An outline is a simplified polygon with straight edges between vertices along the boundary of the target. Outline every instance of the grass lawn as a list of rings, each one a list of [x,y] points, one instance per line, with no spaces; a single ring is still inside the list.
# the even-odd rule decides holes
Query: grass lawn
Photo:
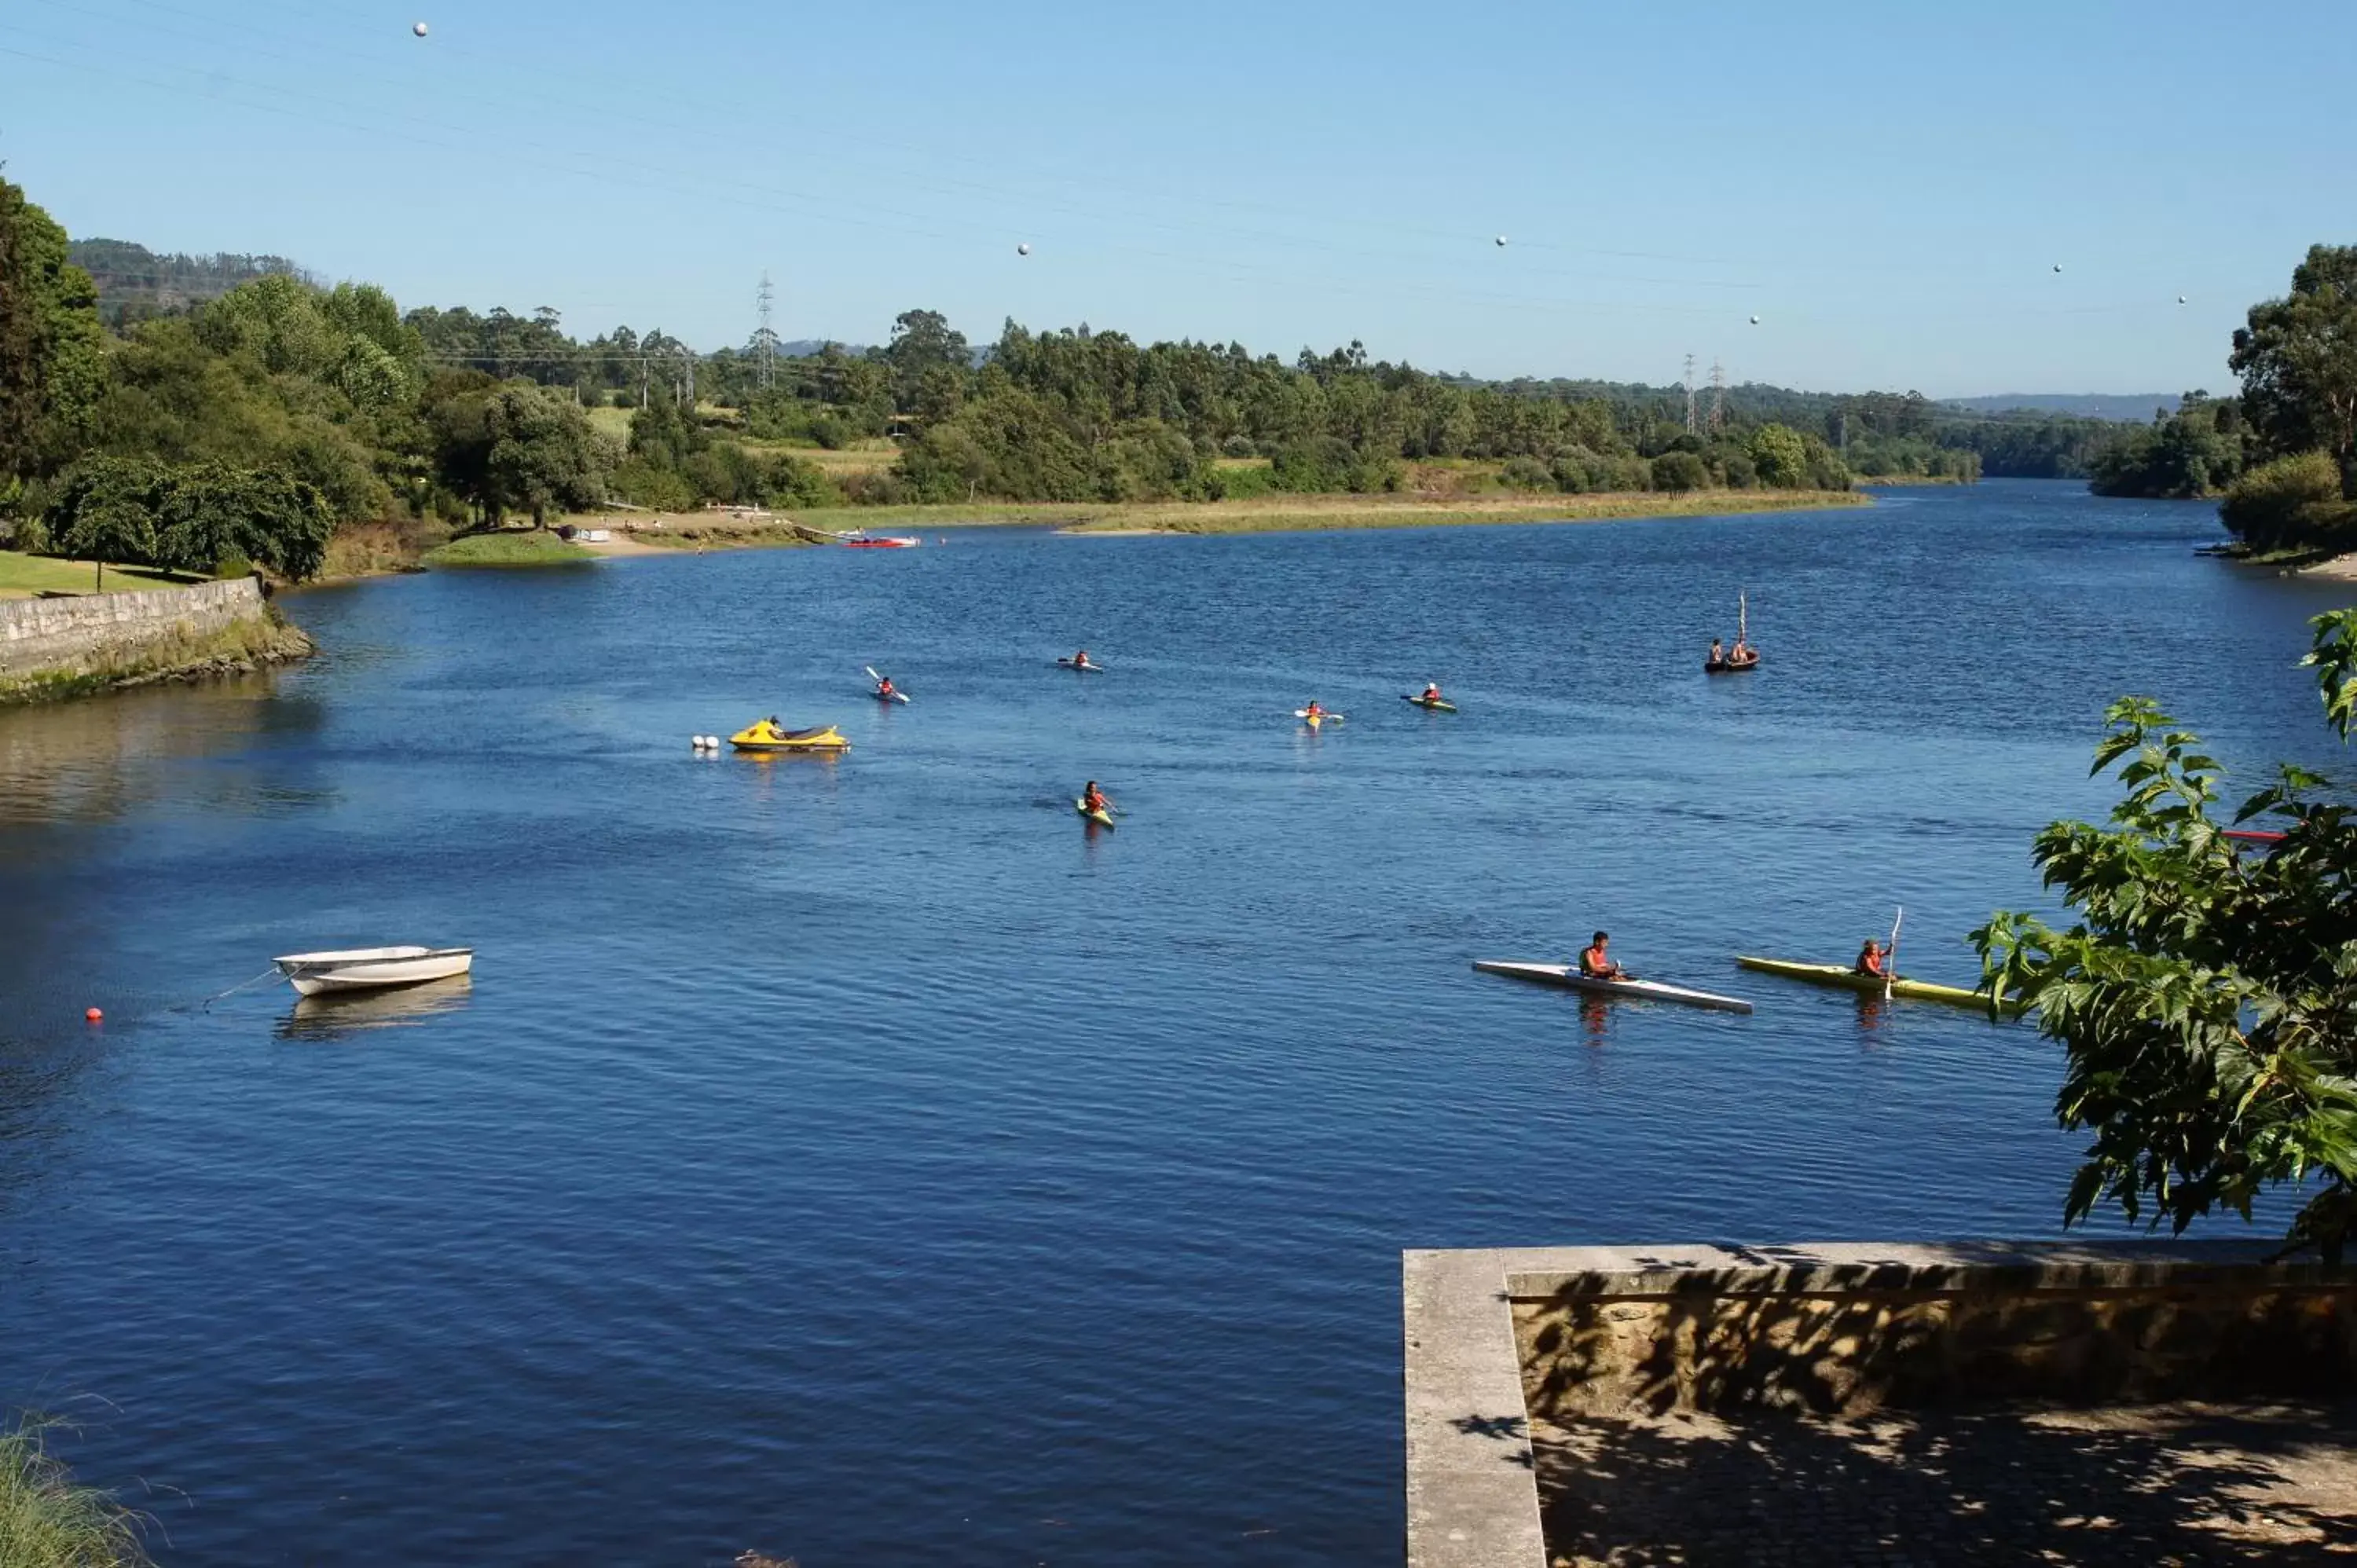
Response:
[[[0,599],[27,597],[49,591],[81,594],[156,588],[204,580],[177,575],[153,568],[107,566],[102,581],[97,581],[91,564],[0,550]]]
[[[466,535],[428,552],[422,559],[431,567],[512,566],[554,564],[594,560],[596,553],[559,538],[553,530],[509,530]]]

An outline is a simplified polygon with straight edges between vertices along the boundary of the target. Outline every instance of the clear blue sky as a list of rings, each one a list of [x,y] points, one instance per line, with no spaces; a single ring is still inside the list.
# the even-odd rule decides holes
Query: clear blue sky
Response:
[[[1373,354],[1446,370],[1674,381],[1689,351],[1738,381],[1969,392],[2222,388],[2228,336],[2252,301],[2279,293],[2309,242],[2357,241],[2357,5],[1996,0],[1932,8],[1865,0],[1658,5],[1527,0],[1441,7],[1396,0],[1200,0],[1189,5],[908,0],[888,6],[469,0],[6,0],[0,6],[0,158],[70,230],[173,250],[275,252],[419,304],[558,307],[571,330],[657,327],[706,349],[744,340],[763,270],[775,278],[783,335],[880,341],[899,309],[930,306],[982,341],[1005,319],[1216,338],[1285,354],[1361,338]]]

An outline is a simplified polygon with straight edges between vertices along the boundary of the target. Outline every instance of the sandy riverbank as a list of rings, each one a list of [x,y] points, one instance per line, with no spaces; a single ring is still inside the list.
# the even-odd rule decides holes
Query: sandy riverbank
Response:
[[[2340,582],[2357,582],[2357,553],[2341,555],[2300,570],[2299,575],[2321,580]]]

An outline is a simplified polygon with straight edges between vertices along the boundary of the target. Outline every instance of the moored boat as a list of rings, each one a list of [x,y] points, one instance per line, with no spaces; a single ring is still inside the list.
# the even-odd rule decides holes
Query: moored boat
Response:
[[[1859,972],[1855,967],[1738,955],[1735,961],[1743,969],[1864,993],[1933,1002],[1985,1009],[1989,1002],[1987,992],[1898,976],[1889,980]],[[2018,1013],[2021,1004],[2010,997],[2004,1005],[2007,1013]]]
[[[1749,1001],[1663,983],[1632,978],[1607,979],[1583,974],[1576,965],[1534,963],[1498,961],[1474,961],[1472,967],[1479,972],[1577,990],[1593,994],[1637,1000],[1663,1001],[1747,1015],[1755,1010]]]
[[[328,993],[413,985],[471,972],[472,949],[393,946],[356,950],[327,950],[280,956],[273,961],[278,970],[298,993],[307,996]]]
[[[788,730],[765,718],[729,736],[730,745],[738,750],[749,752],[836,752],[849,750],[850,744],[833,725]]]

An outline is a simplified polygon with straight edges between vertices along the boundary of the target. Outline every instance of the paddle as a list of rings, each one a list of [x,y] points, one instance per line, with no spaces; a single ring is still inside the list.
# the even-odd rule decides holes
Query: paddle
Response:
[[[864,667],[866,673],[881,686],[885,679],[871,667]],[[891,694],[898,701],[904,703],[909,703],[910,699],[908,694],[896,689]]]
[[[1885,957],[1883,997],[1886,1002],[1890,999],[1895,974],[1896,953],[1903,915],[1903,907],[1897,907],[1889,950]]]

